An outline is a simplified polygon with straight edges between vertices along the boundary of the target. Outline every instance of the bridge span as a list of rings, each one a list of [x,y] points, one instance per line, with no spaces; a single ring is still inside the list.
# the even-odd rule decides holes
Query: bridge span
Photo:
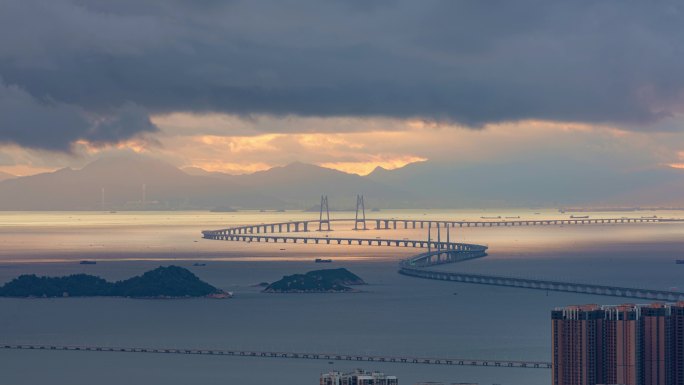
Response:
[[[619,297],[666,301],[677,301],[684,300],[684,292],[657,289],[637,288],[574,282],[547,280],[435,270],[429,267],[443,264],[463,262],[472,259],[486,256],[487,247],[482,245],[451,242],[447,231],[446,240],[436,239],[420,240],[376,238],[331,237],[294,235],[289,233],[300,233],[320,225],[324,222],[349,222],[356,223],[358,219],[328,219],[248,225],[202,232],[205,239],[248,242],[299,243],[309,244],[407,247],[428,249],[428,251],[413,256],[400,262],[399,273],[405,275],[419,278],[488,285]],[[555,225],[616,225],[640,223],[659,223],[684,222],[684,219],[646,218],[559,219],[520,221],[469,221],[429,220],[397,219],[368,219],[376,224],[376,229],[385,230],[400,228],[432,228],[516,226]],[[274,232],[282,233],[277,235],[265,235]]]
[[[381,219],[369,219],[364,221],[375,224],[375,230],[390,229],[417,229],[440,228],[487,227],[544,226],[608,225],[621,225],[630,224],[684,222],[684,219],[672,218],[597,218],[593,219],[585,218],[522,220],[518,219],[514,220],[509,219],[497,220],[469,221],[410,219],[401,219],[393,218]],[[321,230],[321,223],[336,222],[354,222],[359,220],[353,219],[329,219],[327,220],[305,220],[271,223],[252,224],[211,231],[210,232],[219,235],[280,233],[303,232],[315,230],[317,225]]]
[[[370,362],[405,364],[441,365],[452,366],[468,366],[540,369],[552,369],[552,363],[541,361],[527,361],[492,359],[441,358],[382,355],[366,355],[326,353],[277,352],[273,351],[238,350],[203,349],[156,348],[142,347],[120,347],[81,345],[76,346],[72,345],[26,344],[0,344],[0,349],[11,350],[36,350],[127,353],[178,354],[204,355],[261,358],[339,361]]]

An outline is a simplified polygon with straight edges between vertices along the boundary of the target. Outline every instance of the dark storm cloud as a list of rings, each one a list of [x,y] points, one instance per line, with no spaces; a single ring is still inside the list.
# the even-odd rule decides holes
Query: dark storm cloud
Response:
[[[584,1],[562,2],[536,1],[352,1],[203,1],[5,0],[0,7],[0,76],[38,101],[49,99],[54,107],[48,111],[69,123],[55,128],[67,142],[95,132],[102,141],[114,141],[153,128],[138,109],[136,122],[126,129],[128,118],[119,118],[119,124],[99,126],[96,130],[75,118],[83,113],[112,117],[131,103],[153,112],[177,111],[284,114],[324,116],[375,116],[408,117],[455,121],[471,125],[530,118],[619,124],[628,129],[654,129],[659,121],[682,112],[684,89],[684,17],[682,4],[676,1]],[[21,132],[6,119],[0,120],[0,139],[42,147],[46,144],[30,131],[46,133],[38,118],[24,123],[26,132]]]
[[[129,103],[119,108],[115,108],[105,115],[90,113],[78,106],[62,103],[50,99],[38,100],[19,87],[4,85],[0,78],[0,143],[9,142],[23,146],[58,151],[69,151],[73,140],[84,139],[94,143],[110,143],[129,138],[143,132],[151,132],[157,129],[150,121],[146,111],[140,107]]]

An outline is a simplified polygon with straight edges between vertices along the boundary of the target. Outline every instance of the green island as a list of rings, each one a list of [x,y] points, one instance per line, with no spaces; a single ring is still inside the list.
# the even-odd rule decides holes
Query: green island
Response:
[[[328,269],[312,271],[305,274],[297,274],[285,276],[280,280],[269,285],[262,291],[268,293],[322,293],[353,292],[358,291],[348,286],[355,285],[363,285],[366,283],[359,277],[343,267],[336,269]]]
[[[118,297],[141,298],[187,298],[196,297],[219,298],[228,298],[232,295],[201,280],[187,269],[174,265],[166,267],[159,267],[140,276],[136,276],[122,281],[110,282],[96,276],[84,274],[77,274],[60,277],[51,277],[31,275],[22,275],[0,287],[0,297],[18,297],[22,298],[39,297],[45,298],[64,297]]]

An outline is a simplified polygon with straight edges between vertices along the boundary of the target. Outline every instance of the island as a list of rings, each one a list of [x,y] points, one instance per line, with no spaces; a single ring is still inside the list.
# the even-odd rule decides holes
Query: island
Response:
[[[60,277],[51,277],[31,275],[22,275],[0,287],[0,297],[19,297],[23,298],[38,297],[46,298],[63,297],[117,297],[161,299],[204,297],[209,298],[228,298],[232,295],[201,280],[187,269],[174,265],[165,267],[159,267],[140,276],[136,276],[122,281],[110,282],[96,276],[85,274],[78,274]]]
[[[280,280],[269,285],[262,291],[268,293],[327,293],[354,292],[358,291],[348,286],[367,284],[359,277],[343,267],[336,269],[328,269],[311,271],[305,274],[297,274],[285,276]]]

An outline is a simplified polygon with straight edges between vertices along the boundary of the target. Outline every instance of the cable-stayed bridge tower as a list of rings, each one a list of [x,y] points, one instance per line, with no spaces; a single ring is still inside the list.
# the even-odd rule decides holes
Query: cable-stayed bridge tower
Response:
[[[356,210],[355,219],[354,230],[359,230],[359,224],[360,222],[363,226],[362,230],[367,230],[366,224],[365,207],[364,199],[363,195],[357,195],[356,204]]]
[[[319,221],[319,231],[327,231],[331,231],[330,222],[330,217],[329,210],[328,199],[327,195],[322,195],[321,198],[320,210]],[[322,229],[324,224],[328,227],[326,230]],[[324,211],[325,213],[325,220],[324,217]]]

